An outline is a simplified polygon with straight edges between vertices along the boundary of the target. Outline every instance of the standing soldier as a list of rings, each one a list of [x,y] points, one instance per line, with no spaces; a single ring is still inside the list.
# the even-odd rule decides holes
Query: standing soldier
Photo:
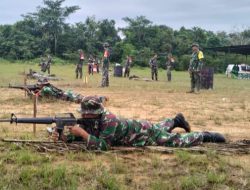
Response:
[[[196,88],[198,94],[200,90],[201,80],[201,71],[203,64],[203,58],[204,60],[203,52],[199,50],[199,45],[197,43],[193,43],[192,46],[192,53],[193,51],[191,58],[188,71],[189,71],[191,80],[191,91],[190,89],[189,93],[194,93]]]
[[[167,78],[170,83],[171,80],[171,70],[173,69],[174,65],[174,59],[171,53],[170,55],[169,53],[167,63],[166,62],[167,73]]]
[[[50,54],[48,54],[47,59],[47,68],[49,76],[50,74],[50,67],[52,63],[52,56],[51,58]]]
[[[99,61],[98,57],[95,57],[95,62],[96,72],[99,73]]]
[[[46,72],[47,64],[46,66],[46,61],[44,56],[41,56],[41,59],[39,65],[41,69],[42,72]]]
[[[151,72],[152,80],[154,80],[154,77],[157,82],[158,78],[158,70],[157,59],[157,55],[156,53],[152,59],[151,57],[149,64],[151,68]]]
[[[127,58],[125,66],[125,70],[124,77],[129,77],[130,75],[130,69],[132,62],[132,58],[129,56],[127,56]]]
[[[89,75],[92,74],[93,76],[93,74],[94,60],[92,56],[91,54],[88,60],[88,71]]]
[[[78,79],[78,75],[80,74],[80,79],[82,79],[82,72],[83,68],[84,54],[82,50],[79,50],[79,61],[77,65],[76,66],[76,71],[75,69],[76,75],[76,79]]]
[[[109,65],[110,59],[109,61],[110,55],[109,45],[108,43],[104,43],[103,47],[104,47],[103,65],[102,68],[102,78],[101,87],[108,87],[109,85]]]

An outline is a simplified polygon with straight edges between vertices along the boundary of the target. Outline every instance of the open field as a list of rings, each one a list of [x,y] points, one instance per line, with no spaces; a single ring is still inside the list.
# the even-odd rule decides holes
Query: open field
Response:
[[[143,152],[124,154],[115,153],[95,154],[86,152],[58,154],[52,153],[42,154],[24,147],[1,143],[0,164],[1,171],[0,176],[0,189],[250,189],[250,155],[234,155],[226,156],[218,155],[213,151],[206,154],[192,154],[185,151],[177,151],[172,155]],[[107,95],[110,99],[107,105],[108,109],[117,114],[128,118],[145,119],[156,122],[166,117],[173,117],[177,112],[182,112],[190,123],[193,131],[201,131],[205,130],[222,132],[230,142],[245,139],[250,139],[250,103],[249,99],[250,89],[250,81],[228,79],[223,75],[215,75],[214,90],[204,91],[199,94],[187,94],[190,84],[188,72],[172,72],[173,79],[172,83],[167,83],[165,71],[161,70],[159,74],[160,82],[130,81],[128,79],[111,77],[109,88],[98,88],[101,79],[99,75],[90,76],[88,86],[84,86],[83,81],[74,79],[74,65],[52,65],[52,72],[65,80],[51,83],[63,89],[70,89],[84,95]],[[12,89],[2,89],[0,93],[0,118],[8,118],[12,112],[21,117],[31,117],[33,105],[30,99],[24,97],[24,92]],[[33,136],[31,125],[11,125],[6,123],[0,125],[0,138],[41,139],[46,139],[45,126],[37,126],[38,134]],[[17,84],[23,83],[23,77],[20,73],[32,68],[39,71],[38,66],[23,64],[16,64],[0,63],[0,85]],[[62,101],[38,101],[38,116],[53,116],[57,113],[71,112],[78,116],[76,110],[80,105]],[[131,74],[150,78],[150,69],[132,69]],[[27,81],[31,84],[37,81]]]

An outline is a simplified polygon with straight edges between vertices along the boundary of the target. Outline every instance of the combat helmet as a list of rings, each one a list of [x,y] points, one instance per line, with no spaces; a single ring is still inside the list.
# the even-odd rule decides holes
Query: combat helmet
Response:
[[[194,47],[194,46],[199,48],[199,44],[198,43],[194,43],[190,46],[193,47]]]
[[[77,111],[82,114],[92,114],[99,115],[103,113],[104,112],[103,99],[103,98],[96,96],[87,96],[83,98],[81,102],[81,107]]]

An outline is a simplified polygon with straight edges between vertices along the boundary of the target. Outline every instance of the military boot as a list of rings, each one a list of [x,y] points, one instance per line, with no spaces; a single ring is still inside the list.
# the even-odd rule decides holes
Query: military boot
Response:
[[[220,133],[212,132],[202,132],[203,136],[203,142],[218,143],[225,143],[226,141],[225,137],[221,134]]]
[[[170,132],[177,127],[179,127],[183,129],[187,132],[191,132],[191,129],[189,124],[185,119],[182,113],[178,113],[174,119],[172,120],[174,120],[174,124],[172,128],[170,128],[168,132],[172,133]]]
[[[195,93],[195,91],[193,90],[189,90],[191,91],[187,91],[186,93]]]

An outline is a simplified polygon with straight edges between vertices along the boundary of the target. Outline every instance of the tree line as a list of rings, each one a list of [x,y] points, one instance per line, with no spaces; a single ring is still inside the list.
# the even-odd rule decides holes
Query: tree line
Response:
[[[0,25],[0,57],[5,59],[24,60],[37,58],[45,54],[51,54],[57,57],[68,60],[74,60],[78,59],[77,52],[81,48],[85,53],[85,55],[93,55],[101,57],[103,50],[102,46],[104,42],[108,42],[112,49],[111,62],[123,63],[126,56],[130,54],[133,58],[133,64],[140,66],[148,66],[148,62],[151,56],[156,52],[159,56],[160,67],[164,67],[168,53],[172,53],[176,60],[176,70],[182,70],[187,69],[189,62],[191,51],[190,45],[194,42],[199,43],[201,47],[213,47],[233,45],[241,45],[250,43],[250,30],[246,30],[239,32],[227,33],[223,31],[217,33],[197,27],[190,29],[183,27],[177,30],[175,30],[165,25],[156,25],[145,17],[141,16],[134,18],[125,17],[126,26],[121,28],[116,28],[116,24],[114,20],[105,19],[101,20],[97,20],[94,16],[87,17],[84,21],[73,24],[66,23],[67,17],[81,8],[78,6],[63,6],[64,0],[44,0],[42,6],[37,7],[36,12],[25,14],[22,19],[11,25]],[[246,61],[244,56],[236,55],[223,55],[205,51],[205,59],[206,65],[215,67],[216,71],[223,72],[227,64],[232,64]]]

